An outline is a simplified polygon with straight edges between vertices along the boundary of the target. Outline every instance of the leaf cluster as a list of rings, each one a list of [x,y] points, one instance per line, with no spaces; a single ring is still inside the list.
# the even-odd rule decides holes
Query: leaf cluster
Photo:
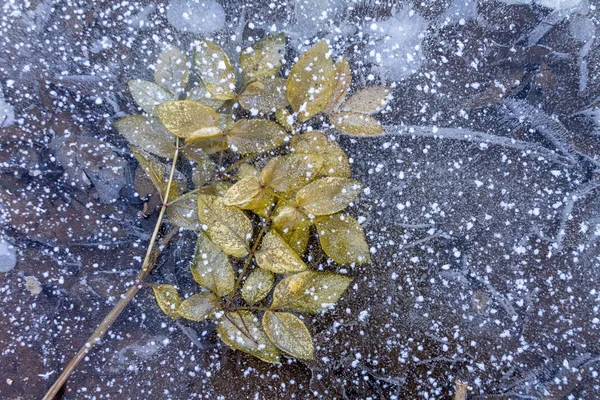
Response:
[[[167,316],[199,322],[209,319],[216,321],[219,337],[229,346],[271,363],[280,363],[280,352],[302,359],[312,359],[314,350],[311,335],[301,317],[303,313],[316,314],[334,306],[352,281],[346,275],[310,268],[306,261],[318,252],[317,240],[326,256],[339,265],[370,262],[369,249],[362,227],[346,210],[361,193],[361,183],[352,179],[349,160],[343,149],[324,133],[312,130],[318,115],[323,116],[341,132],[361,136],[382,133],[381,125],[371,116],[385,106],[389,90],[382,86],[367,87],[348,97],[352,78],[348,61],[343,59],[334,65],[326,41],[320,42],[301,56],[284,77],[285,35],[273,34],[243,50],[235,67],[220,46],[205,40],[198,42],[191,61],[179,48],[168,47],[160,54],[155,69],[154,82],[135,80],[129,83],[132,95],[144,114],[125,117],[116,123],[119,132],[129,141],[133,154],[160,194],[169,188],[170,198],[166,213],[171,224],[195,231],[198,236],[190,273],[202,289],[183,300],[174,285],[154,284],[153,289],[159,307]],[[179,151],[194,168],[189,180],[178,170],[170,180],[166,177],[168,169],[164,161]],[[316,246],[309,246],[312,237]]]

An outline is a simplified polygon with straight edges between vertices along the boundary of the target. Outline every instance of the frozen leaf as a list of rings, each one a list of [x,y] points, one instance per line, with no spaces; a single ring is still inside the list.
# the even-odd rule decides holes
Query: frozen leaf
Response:
[[[233,186],[233,184],[229,182],[216,180],[218,181],[216,181],[212,182],[211,186],[212,186],[216,195],[220,197],[224,197],[229,189]]]
[[[222,100],[227,100],[235,98],[235,87],[236,81],[235,72],[225,52],[217,45],[204,39],[197,47],[194,59],[196,67],[203,84],[207,91],[213,95],[215,99]]]
[[[314,351],[312,340],[312,336],[301,319],[292,314],[284,312],[278,312],[266,311],[262,320],[262,325],[265,332],[271,341],[281,350],[297,358],[307,360],[312,360]]]
[[[228,190],[223,199],[223,203],[228,206],[236,206],[242,209],[253,203],[263,189],[257,177],[251,176],[240,180],[236,183]]]
[[[200,322],[210,317],[217,311],[222,310],[221,305],[217,297],[211,293],[197,293],[182,301],[178,309],[178,314],[183,318],[197,322]]]
[[[165,165],[162,163],[155,157],[141,150],[131,147],[130,150],[138,161],[141,167],[150,179],[162,198],[166,192],[167,182],[165,175],[167,171]],[[171,198],[177,197],[182,191],[182,184],[173,180],[169,196]]]
[[[349,203],[357,197],[361,190],[361,186],[359,182],[348,178],[326,177],[313,182],[299,190],[296,196],[296,206],[302,207],[310,213],[317,216],[322,215],[334,214],[348,207]]]
[[[341,109],[342,111],[354,113],[372,114],[380,111],[385,106],[389,92],[389,88],[382,86],[371,86],[363,89],[355,93],[347,100],[342,104]]]
[[[290,148],[299,154],[319,154],[323,159],[323,164],[321,174],[328,176],[341,177],[351,177],[351,167],[347,156],[343,149],[336,143],[328,139],[323,133],[316,131],[312,131],[302,134],[293,136],[290,142]]]
[[[272,226],[297,254],[302,255],[306,250],[308,244],[310,233],[310,220],[301,212],[294,207],[284,206],[279,207],[279,203],[274,212],[273,224]]]
[[[227,133],[228,140],[231,148],[237,152],[243,154],[264,152],[278,147],[284,143],[287,133],[280,125],[272,121],[260,119],[242,119],[237,121]]]
[[[207,226],[206,232],[213,242],[219,246],[225,253],[235,257],[241,258],[248,254],[247,244],[252,232],[252,224],[244,212],[235,207],[225,206],[222,198],[210,195],[202,194],[198,196],[198,213],[199,219],[202,224]]]
[[[330,216],[320,217],[315,220],[320,242],[325,253],[335,262],[342,265],[354,263],[361,264],[370,262],[369,246],[366,242],[363,230],[358,221],[346,214],[336,214]]]
[[[191,140],[210,138],[222,135],[222,131],[218,128],[219,118],[216,112],[211,108],[194,101],[185,100],[179,101],[170,101],[162,104],[156,107],[157,114],[161,121],[170,132],[179,137]]]
[[[240,65],[242,68],[244,76],[244,81],[247,83],[256,80],[261,79],[275,75],[279,72],[285,50],[285,33],[279,33],[270,35],[255,43],[254,45],[243,50],[240,56]]]
[[[214,177],[217,166],[205,153],[201,152],[190,152],[185,154],[192,160],[197,162],[192,171],[192,180],[196,188],[202,187]]]
[[[272,230],[264,236],[260,250],[256,253],[255,258],[258,265],[262,268],[279,274],[283,274],[303,271],[308,269],[308,267],[291,247],[283,240],[279,234]]]
[[[254,112],[254,110],[267,114],[287,105],[287,101],[285,93],[286,87],[285,79],[274,77],[272,78],[254,82],[248,85],[240,97],[240,105],[245,109]]]
[[[250,164],[244,163],[238,168],[238,180],[240,180],[251,177],[259,177],[260,173],[254,166]]]
[[[314,154],[297,154],[293,153],[285,156],[272,158],[265,166],[261,172],[261,179],[264,184],[269,186],[277,192],[283,193],[287,193],[295,191],[309,183],[318,177],[318,172],[321,170],[323,163],[322,157]]]
[[[240,350],[256,357],[266,362],[273,363],[280,363],[280,357],[277,349],[268,338],[262,329],[256,316],[251,311],[227,311],[220,319],[217,326],[217,331],[222,341],[234,349]]]
[[[174,100],[175,96],[163,88],[152,82],[141,80],[130,80],[128,83],[132,96],[139,107],[149,114],[156,115],[154,107],[168,101]]]
[[[372,117],[366,114],[342,112],[330,115],[330,122],[334,124],[336,129],[341,132],[356,136],[361,136],[378,135],[383,133],[383,128],[379,122]]]
[[[294,129],[293,125],[294,119],[294,117],[287,108],[283,107],[276,110],[276,115],[275,115],[277,122],[285,128],[288,132],[292,132]]]
[[[184,91],[188,83],[189,73],[188,60],[186,56],[181,50],[174,46],[169,46],[161,52],[158,58],[154,75],[156,83],[176,95]]]
[[[156,284],[152,285],[153,291],[158,305],[163,312],[168,316],[174,319],[179,318],[178,309],[181,303],[179,295],[176,288],[174,286],[167,284]]]
[[[287,85],[287,97],[289,103],[298,114],[300,120],[304,121],[321,112],[328,103],[332,96],[335,84],[335,70],[329,53],[329,49],[325,41],[322,41],[302,55],[297,63],[292,67]]]
[[[171,223],[178,226],[183,229],[187,229],[201,232],[202,228],[198,219],[197,204],[197,193],[188,193],[169,202],[166,212],[167,217]]]
[[[174,138],[170,132],[164,127],[160,121],[154,118],[146,118],[141,115],[131,115],[118,120],[115,125],[120,134],[128,140],[130,144],[138,147],[143,150],[156,155],[167,158],[172,158],[175,151],[175,147],[173,143]]]
[[[273,309],[312,313],[318,313],[333,306],[337,302],[352,280],[351,278],[335,273],[312,271],[306,271],[295,274],[286,277],[278,283],[273,292],[273,301],[271,307]]]
[[[216,110],[220,108],[223,104],[225,100],[216,99],[213,95],[209,93],[201,82],[198,82],[191,90],[187,96],[187,100],[191,100],[196,101],[202,104],[212,108]]]
[[[221,135],[212,138],[195,140],[191,141],[187,140],[185,144],[182,148],[182,152],[189,158],[193,160],[194,158],[194,153],[205,155],[208,154],[208,155],[217,153],[221,151],[227,150],[229,145],[225,136]]]
[[[247,278],[241,290],[242,297],[249,305],[253,305],[266,298],[273,286],[274,280],[274,275],[272,272],[258,268],[254,270]]]
[[[352,80],[352,74],[347,59],[343,58],[342,60],[335,64],[335,85],[331,99],[323,111],[326,115],[336,111],[347,96]]]
[[[227,296],[233,291],[235,280],[235,273],[227,257],[220,248],[211,241],[204,233],[200,232],[198,236],[194,257],[191,264],[191,272],[196,282],[200,285],[210,290],[219,297]]]

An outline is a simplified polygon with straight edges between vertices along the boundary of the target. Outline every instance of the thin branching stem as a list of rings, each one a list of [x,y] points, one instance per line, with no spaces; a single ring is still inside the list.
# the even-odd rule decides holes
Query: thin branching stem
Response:
[[[163,203],[152,235],[148,246],[142,268],[135,282],[104,319],[87,341],[79,350],[44,396],[42,400],[52,400],[63,386],[76,367],[91,349],[100,341],[117,318],[125,308],[133,299],[139,290],[143,285],[144,280],[152,269],[153,263],[151,260],[155,259],[156,254],[153,251],[167,206],[180,149],[179,144],[179,138],[176,138],[176,146],[169,177],[163,198]]]

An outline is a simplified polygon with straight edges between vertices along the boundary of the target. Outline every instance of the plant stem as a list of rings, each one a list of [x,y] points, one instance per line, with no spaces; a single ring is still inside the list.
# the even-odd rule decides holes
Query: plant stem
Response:
[[[104,319],[87,341],[79,350],[44,396],[42,400],[52,400],[60,390],[79,363],[92,348],[100,341],[117,318],[134,297],[143,285],[143,281],[152,269],[153,263],[151,262],[152,258],[153,250],[164,216],[166,210],[177,161],[179,154],[179,138],[176,138],[176,148],[173,159],[170,173],[163,199],[163,203],[152,235],[148,246],[142,268],[134,284],[118,302]]]

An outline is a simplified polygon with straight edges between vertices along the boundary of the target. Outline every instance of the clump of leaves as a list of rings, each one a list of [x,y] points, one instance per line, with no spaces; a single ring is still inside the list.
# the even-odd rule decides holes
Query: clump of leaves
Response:
[[[179,49],[170,46],[160,54],[155,70],[155,82],[136,80],[129,83],[132,95],[144,114],[125,117],[115,123],[119,131],[129,142],[132,152],[160,195],[163,204],[138,281],[120,303],[118,312],[112,312],[88,343],[91,347],[137,291],[156,259],[155,242],[164,214],[174,226],[195,231],[198,237],[190,272],[200,287],[197,293],[183,300],[171,284],[156,284],[153,288],[157,303],[167,316],[197,321],[214,320],[222,342],[271,363],[280,363],[280,352],[301,359],[313,359],[312,337],[302,318],[302,314],[317,314],[333,306],[340,298],[352,280],[343,274],[311,268],[306,261],[320,254],[318,243],[327,257],[339,265],[369,263],[369,248],[360,224],[345,211],[361,192],[361,183],[352,179],[349,158],[338,144],[315,127],[333,125],[340,131],[357,137],[382,133],[382,127],[371,115],[384,107],[389,91],[385,86],[373,86],[360,90],[348,97],[352,78],[346,58],[334,64],[326,42],[322,41],[302,55],[292,67],[287,77],[281,69],[284,62],[285,35],[274,33],[241,52],[237,69],[222,49],[208,40],[199,41],[192,61]],[[183,174],[185,162],[193,165],[191,177]]]

